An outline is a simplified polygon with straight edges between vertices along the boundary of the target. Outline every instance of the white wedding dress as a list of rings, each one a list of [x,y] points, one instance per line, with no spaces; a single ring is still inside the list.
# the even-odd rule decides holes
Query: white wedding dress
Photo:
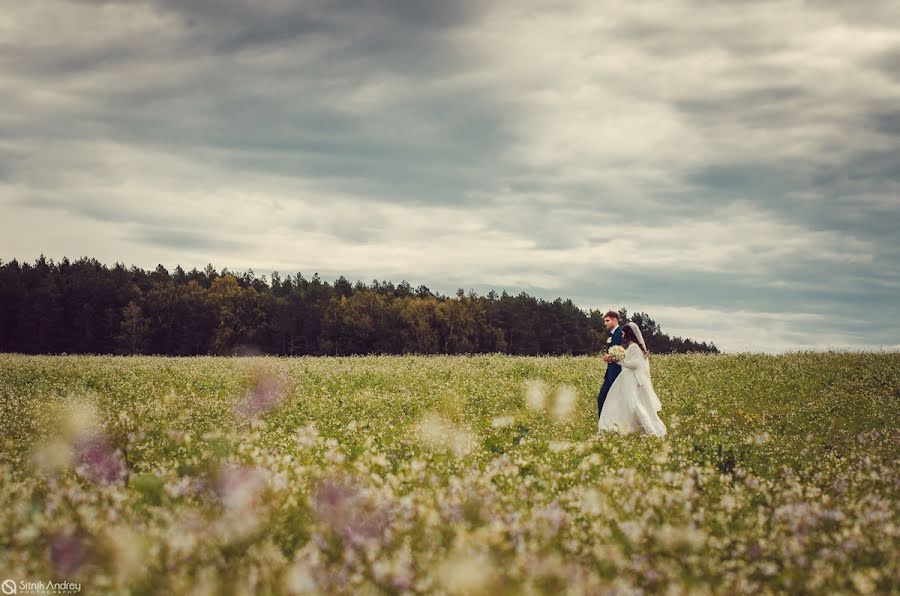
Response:
[[[609,391],[598,421],[598,431],[612,431],[624,434],[635,432],[641,432],[660,437],[665,436],[667,428],[657,414],[661,409],[661,403],[652,386],[648,360],[637,343],[632,343],[627,347],[624,359],[620,362],[622,369]]]

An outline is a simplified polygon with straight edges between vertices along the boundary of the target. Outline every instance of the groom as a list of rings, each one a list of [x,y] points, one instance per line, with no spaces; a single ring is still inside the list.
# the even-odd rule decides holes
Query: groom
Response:
[[[604,354],[602,358],[607,364],[604,380],[598,395],[598,417],[602,411],[603,406],[608,393],[616,378],[621,371],[621,366],[611,360],[608,354]],[[622,329],[619,325],[619,314],[614,311],[610,311],[605,314],[603,319],[604,325],[611,334],[607,341],[607,349],[612,346],[617,345],[621,346],[623,333]]]

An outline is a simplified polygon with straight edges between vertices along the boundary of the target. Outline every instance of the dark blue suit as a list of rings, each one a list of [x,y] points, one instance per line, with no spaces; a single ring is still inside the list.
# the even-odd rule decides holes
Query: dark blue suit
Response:
[[[621,371],[621,365],[614,363],[607,363],[606,371],[603,383],[598,394],[598,418],[602,410],[603,406],[608,393],[616,378]],[[606,345],[609,347],[616,345],[622,346],[623,332],[622,327],[617,327],[612,334],[612,342]]]

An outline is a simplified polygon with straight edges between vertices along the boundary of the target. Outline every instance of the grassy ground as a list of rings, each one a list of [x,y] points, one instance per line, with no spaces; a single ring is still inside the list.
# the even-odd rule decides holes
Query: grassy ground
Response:
[[[596,396],[605,366],[597,358],[433,357],[272,358],[40,357],[0,354],[0,576],[16,580],[80,582],[82,593],[595,593],[605,591],[695,593],[900,593],[900,511],[897,496],[900,485],[900,353],[652,356],[651,369],[669,433],[666,438],[596,435]]]

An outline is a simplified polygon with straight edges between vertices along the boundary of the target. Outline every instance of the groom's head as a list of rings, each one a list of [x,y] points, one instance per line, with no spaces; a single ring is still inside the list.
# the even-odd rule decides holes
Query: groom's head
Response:
[[[609,311],[604,315],[603,320],[605,326],[607,330],[611,331],[616,328],[619,324],[619,314],[614,311]]]

